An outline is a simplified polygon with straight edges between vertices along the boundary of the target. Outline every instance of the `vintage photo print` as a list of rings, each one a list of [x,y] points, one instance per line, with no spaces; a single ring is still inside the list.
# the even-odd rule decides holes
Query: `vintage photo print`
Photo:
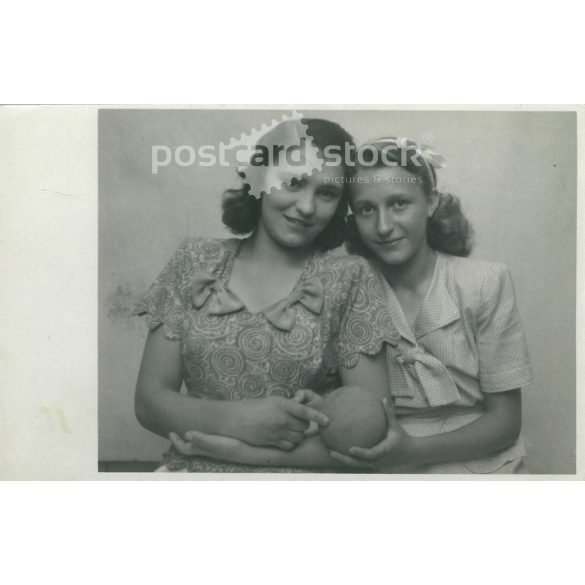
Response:
[[[113,478],[115,473],[170,474],[191,479],[219,473],[224,477],[326,477],[435,479],[442,476],[476,479],[576,474],[576,353],[577,113],[574,109],[460,108],[417,109],[305,107],[292,108],[100,108],[97,113],[98,175],[98,439],[95,465],[102,477]]]

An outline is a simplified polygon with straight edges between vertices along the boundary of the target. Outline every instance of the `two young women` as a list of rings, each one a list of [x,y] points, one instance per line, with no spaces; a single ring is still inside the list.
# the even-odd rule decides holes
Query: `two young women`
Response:
[[[164,460],[166,470],[227,471],[370,468],[382,472],[519,472],[524,452],[520,433],[520,388],[532,379],[509,273],[503,266],[462,259],[469,251],[469,228],[454,198],[437,193],[434,159],[414,143],[389,139],[367,145],[378,164],[324,166],[322,172],[303,174],[282,160],[265,174],[276,173],[281,186],[256,199],[246,186],[225,196],[223,220],[237,234],[252,234],[244,239],[220,240],[195,239],[184,242],[138,308],[150,327],[137,385],[136,410],[139,421],[152,432],[171,437],[173,445]],[[316,431],[328,422],[318,408],[324,394],[341,385],[361,385],[386,404],[389,426],[386,438],[373,449],[352,448],[351,455],[328,452]],[[343,148],[352,140],[342,128],[326,120],[303,120],[322,156],[331,144]],[[349,222],[348,247],[355,256],[339,257],[329,251],[344,242],[348,202],[353,212]],[[184,379],[188,395],[178,393]]]

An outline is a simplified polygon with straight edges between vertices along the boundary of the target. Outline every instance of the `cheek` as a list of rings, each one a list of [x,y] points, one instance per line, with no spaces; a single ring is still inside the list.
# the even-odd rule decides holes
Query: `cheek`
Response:
[[[278,210],[282,208],[287,206],[289,203],[287,195],[281,191],[275,191],[266,197],[265,203],[270,210]]]
[[[427,221],[427,212],[426,208],[420,208],[412,211],[414,212],[408,216],[404,218],[404,225],[412,232],[417,234],[426,233]]]
[[[361,217],[355,221],[358,234],[362,239],[366,240],[370,238],[372,234],[373,230],[374,222],[373,217],[365,218]]]
[[[320,206],[319,211],[319,216],[323,221],[328,222],[333,218],[337,210],[339,202],[337,201],[330,202],[324,203]]]
[[[265,225],[269,228],[277,221],[282,212],[280,207],[276,201],[272,200],[269,202],[263,200],[261,214],[261,219]]]
[[[271,202],[263,201],[262,204],[261,213],[261,217],[263,220],[270,219],[270,218],[274,212],[274,207]]]

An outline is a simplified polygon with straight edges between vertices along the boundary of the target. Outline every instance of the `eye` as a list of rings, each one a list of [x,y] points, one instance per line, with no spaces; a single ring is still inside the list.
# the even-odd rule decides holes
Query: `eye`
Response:
[[[373,214],[375,210],[373,206],[372,205],[368,203],[358,205],[354,210],[354,213],[359,216],[367,216]]]
[[[399,210],[405,209],[409,202],[405,199],[398,199],[393,201],[391,205],[394,209]]]
[[[317,191],[317,195],[322,198],[328,200],[328,201],[335,200],[341,197],[341,191],[337,189],[331,188],[322,188]]]
[[[283,179],[285,182],[284,188],[288,191],[295,192],[293,191],[298,191],[302,188],[304,183],[303,179],[300,179],[296,177],[293,177],[288,179]]]

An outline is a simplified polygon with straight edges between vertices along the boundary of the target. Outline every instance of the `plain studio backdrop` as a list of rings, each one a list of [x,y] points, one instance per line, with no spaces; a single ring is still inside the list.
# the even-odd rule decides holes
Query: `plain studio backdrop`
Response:
[[[326,118],[339,123],[351,133],[358,143],[385,135],[405,136],[427,144],[446,157],[448,167],[439,171],[439,189],[458,195],[477,235],[472,258],[505,263],[511,270],[537,381],[523,390],[523,430],[530,444],[528,464],[532,473],[575,473],[576,416],[575,371],[576,216],[576,113],[555,112],[327,110],[313,111],[299,109],[305,116]],[[99,460],[104,461],[158,461],[169,442],[143,429],[135,419],[133,406],[134,390],[147,330],[141,318],[131,316],[133,306],[160,272],[182,239],[193,236],[230,237],[220,220],[221,193],[240,184],[233,167],[170,164],[151,172],[152,146],[168,146],[172,152],[179,146],[217,145],[290,112],[259,110],[101,110],[99,114]]]

